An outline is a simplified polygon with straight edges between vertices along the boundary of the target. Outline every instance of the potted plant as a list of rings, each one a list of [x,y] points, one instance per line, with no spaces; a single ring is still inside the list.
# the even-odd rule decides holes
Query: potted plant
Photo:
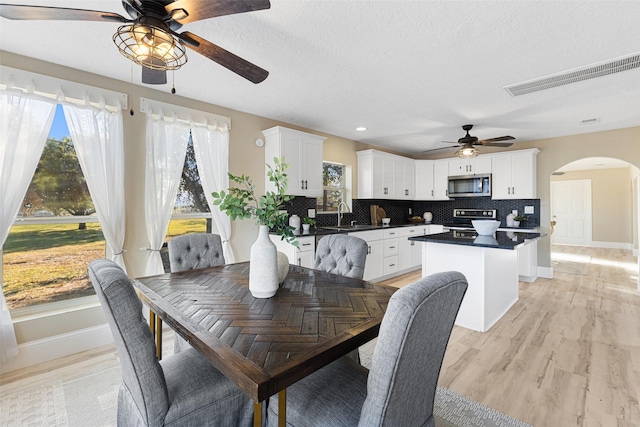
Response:
[[[517,215],[513,218],[515,222],[515,226],[518,227],[520,226],[520,222],[526,222],[528,219],[528,217],[524,215],[520,214],[518,215]]]
[[[230,180],[240,187],[230,187],[227,191],[213,192],[214,203],[233,220],[240,219],[254,218],[260,228],[257,241],[251,246],[249,286],[252,295],[257,298],[268,298],[276,294],[278,286],[277,252],[275,246],[268,236],[270,228],[284,240],[294,245],[299,246],[292,228],[288,224],[288,217],[286,211],[281,211],[285,203],[294,198],[285,194],[287,188],[288,178],[284,171],[288,166],[283,159],[274,158],[274,168],[267,164],[268,170],[267,175],[270,181],[274,183],[276,191],[269,191],[261,196],[256,196],[254,184],[249,176],[228,174]]]
[[[311,226],[316,227],[316,220],[307,216],[303,220],[303,231],[309,232]]]

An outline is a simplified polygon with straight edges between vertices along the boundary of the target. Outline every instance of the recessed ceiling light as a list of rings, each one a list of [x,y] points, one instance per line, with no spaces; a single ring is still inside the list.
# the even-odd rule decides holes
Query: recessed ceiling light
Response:
[[[363,132],[361,131],[366,131],[367,129],[368,128],[364,127],[360,126],[362,127],[358,127],[357,126],[356,131]]]

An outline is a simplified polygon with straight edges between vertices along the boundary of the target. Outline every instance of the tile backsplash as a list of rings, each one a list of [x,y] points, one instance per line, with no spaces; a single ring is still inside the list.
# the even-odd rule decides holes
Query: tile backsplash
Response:
[[[375,199],[353,199],[353,212],[344,214],[342,224],[350,224],[352,220],[360,224],[371,224],[370,211],[370,205],[376,204],[383,208],[393,224],[402,224],[407,223],[410,216],[422,216],[424,212],[429,211],[433,213],[433,223],[447,223],[453,221],[453,208],[496,209],[499,220],[506,226],[506,216],[513,210],[517,210],[519,214],[527,215],[528,219],[524,226],[529,227],[536,227],[540,225],[540,199],[534,199],[494,200],[482,197],[442,201],[410,201]],[[316,198],[295,197],[286,207],[290,215],[296,214],[302,218],[307,217],[308,209],[315,209]],[[337,224],[337,213],[331,213],[323,214],[319,213],[316,216],[317,226],[329,226]],[[524,214],[524,206],[533,206],[534,214]]]

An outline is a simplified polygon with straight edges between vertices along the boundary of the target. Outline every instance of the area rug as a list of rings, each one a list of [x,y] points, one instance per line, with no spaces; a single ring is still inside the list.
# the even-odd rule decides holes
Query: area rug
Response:
[[[551,255],[551,265],[554,272],[558,272],[579,275],[587,275],[591,259],[591,257],[587,255],[582,255],[558,253],[552,252]]]
[[[121,380],[119,365],[113,365],[99,369],[83,371],[71,377],[44,385],[32,386],[25,384],[6,385],[0,388],[0,426],[7,427],[29,426],[36,427],[116,426],[117,391]],[[438,387],[435,402],[436,427],[527,427],[528,425],[469,399],[443,387]],[[369,358],[365,355],[368,364]]]

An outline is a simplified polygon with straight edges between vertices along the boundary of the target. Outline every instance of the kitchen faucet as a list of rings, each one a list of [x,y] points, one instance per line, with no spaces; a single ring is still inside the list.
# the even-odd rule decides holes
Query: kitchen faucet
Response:
[[[343,205],[347,212],[349,211],[349,208],[347,204],[343,202],[340,202],[337,209],[337,215],[338,213],[337,222],[337,226],[340,227],[342,218],[344,212],[341,212],[341,208]]]

